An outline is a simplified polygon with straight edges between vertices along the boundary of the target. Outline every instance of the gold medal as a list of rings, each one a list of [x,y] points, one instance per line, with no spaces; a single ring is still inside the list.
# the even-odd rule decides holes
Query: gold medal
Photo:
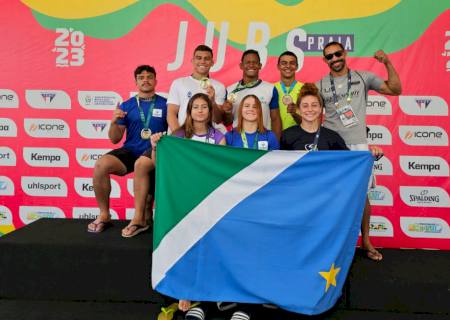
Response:
[[[149,140],[151,136],[152,133],[150,129],[145,129],[145,128],[141,130],[141,138],[144,140]]]
[[[208,78],[204,78],[200,80],[200,87],[205,90],[211,85],[211,84]]]
[[[291,96],[287,94],[283,96],[282,99],[283,104],[287,105],[286,106],[294,102],[293,101],[293,100]]]
[[[231,103],[234,103],[237,99],[237,94],[233,92],[231,93],[227,96],[227,100]]]

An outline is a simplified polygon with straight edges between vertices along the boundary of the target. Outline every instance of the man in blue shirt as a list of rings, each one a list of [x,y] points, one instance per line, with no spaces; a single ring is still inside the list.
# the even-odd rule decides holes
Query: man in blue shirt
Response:
[[[166,120],[167,112],[166,99],[156,94],[155,89],[157,82],[155,69],[147,65],[142,65],[137,67],[134,73],[138,94],[123,103],[114,110],[108,134],[109,138],[113,144],[118,144],[126,133],[126,138],[122,147],[111,151],[100,158],[96,163],[94,168],[93,183],[94,190],[100,213],[96,220],[88,224],[88,231],[94,233],[102,232],[110,224],[111,218],[109,211],[109,201],[111,189],[110,174],[122,176],[134,171],[136,161],[146,150],[150,149],[150,134],[158,132],[163,132],[167,130],[167,124]],[[131,223],[126,229],[134,225],[128,234],[132,236],[149,228],[145,223],[145,217],[137,217],[140,223]],[[146,196],[149,190],[149,177],[143,177],[146,182]]]

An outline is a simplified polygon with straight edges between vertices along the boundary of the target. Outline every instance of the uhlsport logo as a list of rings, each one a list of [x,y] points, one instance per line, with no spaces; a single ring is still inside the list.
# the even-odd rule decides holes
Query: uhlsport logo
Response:
[[[67,153],[63,149],[57,148],[39,148],[23,147],[23,156],[25,161],[29,166],[36,167],[69,167],[69,158]]]
[[[76,177],[74,178],[74,182],[75,192],[82,197],[94,198],[95,196],[93,184],[93,178],[88,178]],[[111,192],[110,197],[113,198],[120,198],[120,187],[118,183],[113,179],[111,179]]]
[[[80,105],[85,109],[90,110],[114,110],[118,104],[121,100],[121,96],[115,92],[111,91],[78,91],[78,101]]]
[[[369,115],[392,115],[392,107],[390,102],[386,97],[378,95],[369,95],[368,98],[367,103],[366,114]]]
[[[0,89],[0,108],[18,108],[19,104],[19,100],[17,95],[13,90],[5,89]]]
[[[60,208],[51,206],[19,206],[19,215],[21,219],[24,224],[28,224],[39,219],[44,218],[64,218],[66,217],[64,213]]]
[[[17,128],[16,124],[12,119],[6,118],[0,118],[0,137],[17,137]]]
[[[374,189],[371,189],[368,193],[368,197],[371,205],[388,206],[392,206],[393,204],[393,198],[392,194],[389,189],[383,186],[381,186],[377,185]]]
[[[72,218],[77,219],[85,219],[94,220],[98,217],[100,213],[100,209],[96,207],[73,207],[72,212]],[[110,214],[112,219],[115,220],[119,219],[118,215],[116,211],[112,209],[110,209]]]
[[[447,162],[443,158],[435,156],[400,156],[400,166],[403,172],[411,176],[432,176],[449,177],[449,167]]]
[[[110,125],[110,120],[77,120],[77,130],[80,136],[84,138],[91,139],[108,139],[108,133]]]
[[[404,143],[408,145],[419,146],[448,146],[448,137],[447,132],[443,128],[436,126],[399,126],[399,135],[401,139]]]
[[[76,151],[76,157],[77,161],[82,167],[89,168],[93,168],[94,166],[96,161],[101,158],[101,156],[105,154],[111,150],[112,149],[95,149],[81,148],[77,148]]]
[[[27,134],[32,137],[41,138],[69,138],[70,134],[69,126],[64,120],[60,119],[39,119],[25,118],[24,121],[24,128]]]
[[[446,190],[442,188],[438,187],[420,186],[400,186],[400,196],[403,202],[409,206],[416,207],[450,207],[450,201],[449,196]]]
[[[56,177],[48,177],[26,176],[21,177],[21,186],[24,193],[31,196],[54,197],[67,197],[67,186],[63,179]]]
[[[8,147],[0,147],[0,166],[16,166],[16,155],[13,150]]]
[[[369,229],[370,231],[370,236],[385,237],[393,237],[394,235],[393,226],[389,219],[385,217],[381,216],[371,216],[370,219]]]
[[[386,127],[379,125],[368,125],[369,130],[368,135],[368,140],[369,144],[382,145],[391,145],[392,143],[392,137],[390,132]]]
[[[25,98],[28,104],[31,108],[40,109],[71,109],[71,100],[68,94],[61,90],[26,90]]]
[[[391,161],[387,158],[389,157],[385,156],[383,157],[377,161],[375,161],[373,166],[375,175],[393,175],[393,167]]]
[[[8,177],[4,176],[0,176],[0,195],[3,196],[11,196],[15,194],[15,189],[13,181]]]
[[[444,99],[440,97],[434,96],[399,96],[399,104],[401,109],[404,113],[408,115],[429,116],[448,116],[448,106]]]
[[[422,217],[400,217],[400,222],[401,230],[408,236],[414,238],[435,238],[450,239],[450,229],[446,221],[440,218]]]

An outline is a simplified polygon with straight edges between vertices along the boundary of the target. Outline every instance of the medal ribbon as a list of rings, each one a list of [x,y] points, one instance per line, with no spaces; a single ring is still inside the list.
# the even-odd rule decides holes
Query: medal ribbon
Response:
[[[262,81],[261,79],[256,80],[258,81],[251,82],[247,84],[243,84],[243,80],[239,81],[236,87],[232,92],[232,93],[236,93],[243,90],[253,88],[259,85]]]
[[[291,86],[287,89],[285,85],[281,80],[280,82],[282,90],[284,94],[289,95],[291,93],[297,82],[295,79],[294,82],[290,85]]]
[[[334,79],[330,72],[330,78],[331,88],[333,95],[333,100],[336,107],[339,106],[338,97],[336,91],[334,80]],[[351,101],[351,96],[350,92],[351,86],[351,72],[352,71],[348,70],[347,77],[347,91],[346,95],[347,97],[347,101]]]
[[[150,101],[150,108],[146,118],[142,108],[140,105],[140,101],[138,95],[135,96],[137,102],[137,106],[139,110],[141,121],[145,130],[148,130],[149,128],[150,120],[152,116],[153,109],[155,105],[155,97],[154,95]]]
[[[249,148],[247,139],[246,135],[244,131],[241,131],[241,138],[243,143],[243,147],[248,149]],[[257,146],[259,133],[257,131],[255,138],[253,142],[253,146],[252,149],[257,149]]]

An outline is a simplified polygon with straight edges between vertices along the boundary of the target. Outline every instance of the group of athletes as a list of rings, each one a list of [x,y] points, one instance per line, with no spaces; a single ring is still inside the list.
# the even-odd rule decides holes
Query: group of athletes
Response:
[[[101,157],[95,164],[93,182],[95,195],[100,211],[99,217],[88,225],[88,232],[99,233],[112,224],[109,209],[109,198],[111,190],[110,174],[122,176],[134,171],[134,191],[135,213],[131,221],[122,231],[122,237],[132,237],[150,228],[148,204],[154,194],[155,182],[154,174],[157,145],[162,135],[168,132],[175,136],[207,143],[262,150],[370,150],[375,157],[382,157],[382,149],[367,144],[366,107],[369,89],[388,95],[399,95],[401,91],[401,82],[387,55],[381,49],[374,54],[374,58],[385,65],[388,79],[384,80],[370,72],[349,69],[346,62],[347,52],[341,43],[331,41],[323,48],[323,60],[328,66],[331,72],[316,83],[302,83],[295,79],[298,63],[296,55],[288,50],[279,56],[277,65],[280,75],[280,81],[274,84],[261,80],[258,75],[262,67],[259,54],[256,50],[247,50],[243,53],[239,67],[242,71],[242,79],[226,88],[222,83],[209,77],[209,72],[214,63],[212,49],[204,45],[197,46],[192,57],[192,75],[173,80],[167,99],[155,93],[157,81],[155,68],[147,65],[138,66],[134,73],[138,94],[119,105],[114,111],[108,134],[113,143],[120,143],[125,133],[126,137],[123,147],[111,151]],[[367,198],[361,228],[363,248],[370,259],[377,261],[382,260],[382,254],[371,245],[369,234],[370,206]],[[197,307],[191,308],[190,301],[180,300],[179,308],[187,312],[186,319],[205,319],[204,309]],[[240,310],[233,319],[249,320],[249,313]]]

